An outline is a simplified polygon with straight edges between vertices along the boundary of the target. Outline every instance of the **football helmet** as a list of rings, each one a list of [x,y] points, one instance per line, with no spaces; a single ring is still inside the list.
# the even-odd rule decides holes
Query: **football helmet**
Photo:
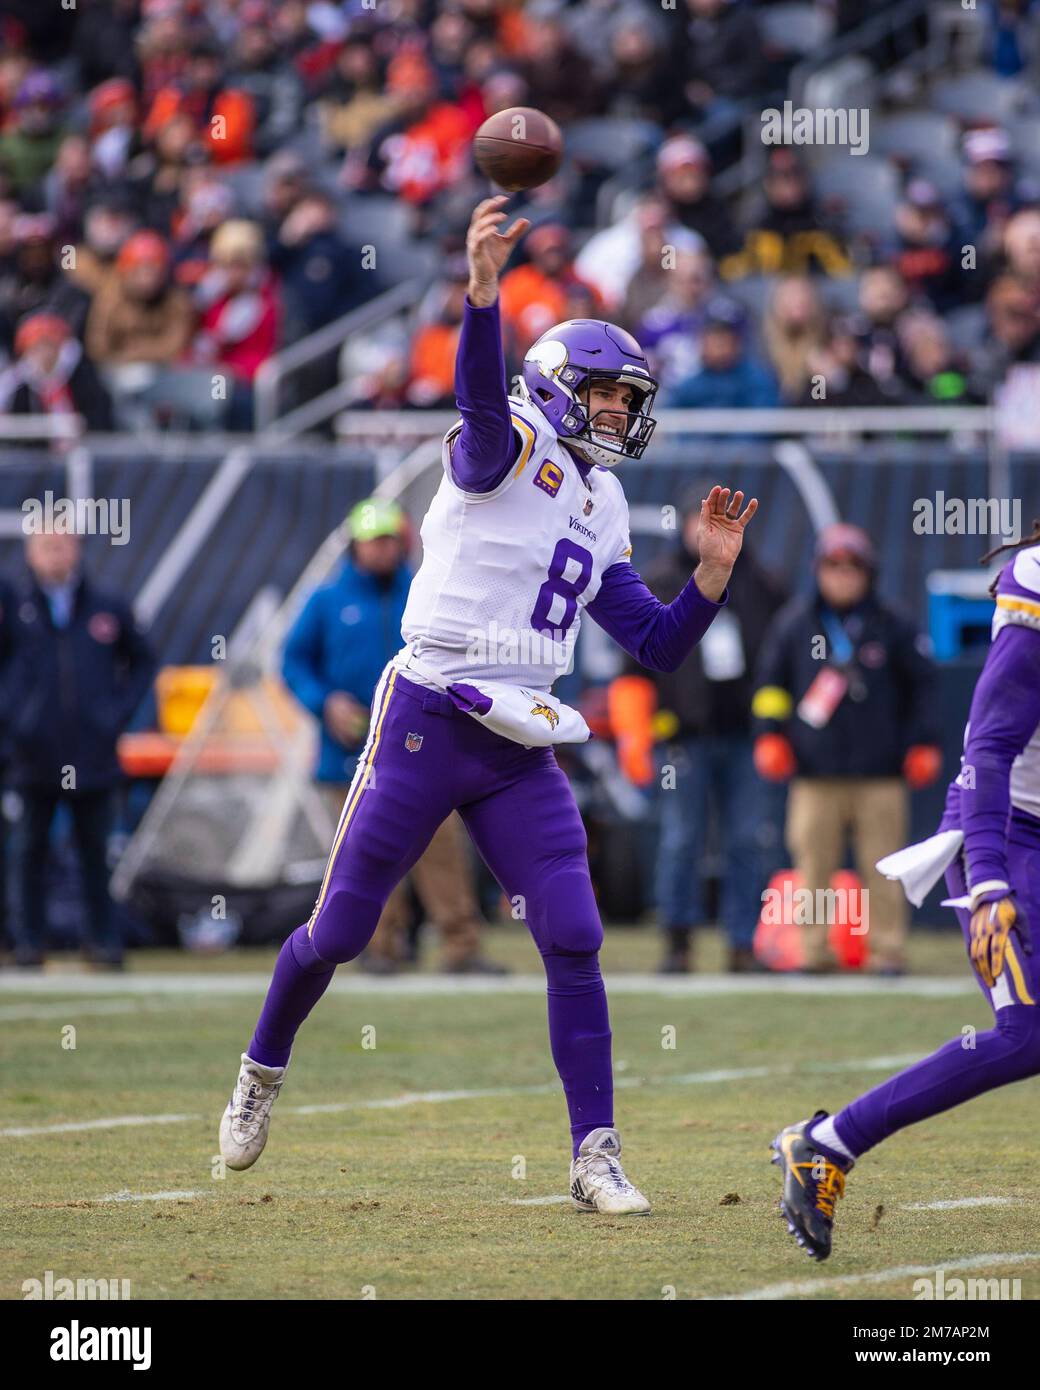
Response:
[[[628,332],[614,324],[592,319],[574,319],[558,324],[541,336],[529,349],[523,361],[522,380],[525,397],[542,411],[559,438],[577,448],[588,461],[612,468],[627,458],[641,458],[657,424],[651,413],[658,387],[642,349]],[[596,379],[607,379],[633,388],[633,409],[590,412],[582,393]],[[600,415],[625,413],[627,417],[624,436],[597,427],[596,420]]]

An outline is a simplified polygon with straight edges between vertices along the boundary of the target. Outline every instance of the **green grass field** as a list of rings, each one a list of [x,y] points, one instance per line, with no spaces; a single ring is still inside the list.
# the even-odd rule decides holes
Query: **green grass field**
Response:
[[[644,976],[657,950],[650,932],[613,931],[606,950],[618,1081],[617,1113],[629,1174],[656,1203],[652,1217],[609,1219],[548,1200],[566,1194],[568,1150],[565,1111],[547,1048],[544,997],[520,980],[508,992],[444,992],[434,976],[375,986],[347,969],[303,1029],[263,1158],[248,1173],[213,1176],[218,1119],[257,1012],[272,952],[247,952],[206,963],[179,955],[138,955],[126,977],[85,976],[60,964],[34,983],[7,971],[0,978],[0,1189],[3,1195],[0,1296],[20,1299],[23,1280],[44,1276],[129,1278],[133,1298],[666,1298],[738,1296],[911,1299],[914,1272],[971,1261],[974,1276],[1019,1278],[1023,1299],[1040,1293],[1040,1239],[1035,1222],[1038,1082],[1024,1083],[898,1135],[856,1167],[839,1208],[835,1255],[818,1267],[793,1246],[775,1210],[779,1181],[766,1152],[775,1130],[821,1106],[832,1109],[966,1026],[989,1027],[989,1016],[952,937],[919,936],[905,990],[843,994],[824,980],[787,993],[753,983],[721,993],[703,976],[668,993]],[[495,932],[490,949],[533,977],[538,959],[522,934]],[[1003,1201],[945,1210],[908,1207],[971,1198]],[[707,970],[721,958],[713,937],[700,956]]]

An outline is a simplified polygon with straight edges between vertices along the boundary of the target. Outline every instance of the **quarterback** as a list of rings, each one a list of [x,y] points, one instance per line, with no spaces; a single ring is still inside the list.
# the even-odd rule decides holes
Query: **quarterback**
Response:
[[[792,1234],[813,1258],[825,1259],[830,1252],[835,1200],[844,1193],[845,1176],[860,1156],[897,1131],[1003,1085],[1040,1074],[1040,969],[1032,951],[1028,924],[1040,922],[1040,528],[1010,551],[1016,552],[997,577],[991,646],[974,692],[959,777],[949,786],[944,816],[935,836],[879,861],[878,869],[902,883],[909,899],[918,906],[943,873],[978,983],[994,1014],[995,1027],[968,1039],[959,1037],[855,1100],[833,1117],[820,1110],[810,1119],[786,1128],[773,1140],[774,1158],[784,1174],[781,1208]]]
[[[610,1025],[599,959],[602,929],[589,874],[584,829],[570,788],[550,745],[589,737],[582,717],[549,693],[553,681],[571,668],[578,629],[584,611],[645,666],[668,671],[678,667],[726,601],[726,587],[756,502],[716,485],[701,505],[698,541],[700,564],[684,591],[668,606],[656,601],[630,564],[627,505],[613,466],[642,456],[654,430],[652,409],[657,386],[638,343],[609,322],[576,319],[551,328],[527,351],[517,396],[507,396],[498,305],[498,275],[528,223],[522,218],[502,232],[504,196],[477,206],[467,234],[469,286],[456,363],[456,396],[461,418],[443,442],[443,479],[422,525],[423,560],[410,591],[402,626],[405,647],[387,666],[374,695],[369,736],[346,798],[312,918],[287,938],[220,1128],[221,1153],[231,1169],[248,1169],[262,1152],[297,1030],[324,992],[338,964],[357,958],[372,935],[386,898],[451,811],[458,810],[477,848],[532,933],[547,975],[549,1043],[567,1101],[572,1139],[571,1196],[580,1209],[620,1214],[648,1212],[649,1201],[628,1181],[620,1165],[620,1138],[614,1126]]]

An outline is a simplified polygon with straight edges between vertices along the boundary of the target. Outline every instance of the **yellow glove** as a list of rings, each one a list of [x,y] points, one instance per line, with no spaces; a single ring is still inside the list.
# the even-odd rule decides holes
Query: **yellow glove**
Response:
[[[970,952],[972,963],[987,986],[992,988],[1003,970],[1006,949],[1011,930],[1017,926],[1025,942],[1029,942],[1024,918],[1010,889],[1005,884],[1002,889],[989,890],[973,908],[970,923]]]

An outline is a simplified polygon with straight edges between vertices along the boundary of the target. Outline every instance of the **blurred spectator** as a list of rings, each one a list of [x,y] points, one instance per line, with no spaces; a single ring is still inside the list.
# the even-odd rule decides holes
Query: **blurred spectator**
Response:
[[[680,381],[699,368],[701,340],[705,319],[705,306],[712,292],[713,282],[711,258],[702,251],[684,251],[676,254],[674,268],[663,275],[665,292],[637,323],[634,330],[637,340],[650,359],[653,373],[666,393]],[[631,292],[623,317],[625,322],[633,322],[627,315]],[[634,287],[640,283],[638,275],[633,282]]]
[[[61,89],[54,75],[42,70],[28,74],[19,86],[13,104],[13,115],[10,127],[0,134],[0,167],[16,193],[22,195],[28,194],[40,183],[53,164],[64,135],[60,114],[64,103]]]
[[[464,256],[460,255],[445,267],[445,273],[426,298],[427,315],[413,335],[409,360],[406,396],[408,404],[415,406],[455,407],[454,369],[468,280],[468,266]]]
[[[786,146],[771,150],[763,180],[762,198],[749,214],[743,226],[743,245],[739,251],[725,259],[719,268],[723,279],[738,279],[754,275],[821,273],[830,276],[846,276],[852,273],[852,263],[842,240],[817,210],[807,171],[795,153]]]
[[[369,37],[361,36],[346,41],[339,50],[334,69],[325,83],[319,107],[323,140],[331,149],[346,151],[366,149],[378,129],[392,119],[397,112],[397,98],[384,87],[384,67]]]
[[[727,0],[684,0],[678,0],[679,24],[671,49],[673,68],[669,79],[683,94],[689,110],[709,128],[739,115],[741,100],[759,97],[765,86],[764,56],[762,40],[755,14],[745,5],[732,4]]]
[[[658,923],[665,937],[664,973],[685,972],[691,968],[691,932],[712,919],[704,897],[702,874],[714,824],[723,861],[719,915],[729,946],[728,968],[732,971],[754,970],[752,939],[764,887],[779,863],[781,806],[759,783],[752,758],[751,703],[755,665],[774,616],[787,597],[746,546],[728,589],[728,604],[676,673],[643,673],[634,662],[610,687],[609,709],[621,770],[635,785],[648,786],[654,779],[655,728],[666,728],[661,750],[662,763],[675,769],[674,783],[660,792],[660,837],[656,875]],[[679,544],[644,575],[651,590],[662,603],[674,601],[700,561],[696,543],[700,503],[712,484],[707,480],[684,498]]]
[[[973,246],[976,252],[976,266],[979,273],[977,278],[984,284],[988,274],[1002,253],[1005,231],[1009,220],[1021,207],[1008,135],[999,127],[987,127],[967,132],[963,142],[964,164],[964,190],[950,210],[960,247]],[[978,298],[965,286],[965,297]]]
[[[684,226],[702,237],[713,257],[717,258],[734,251],[737,244],[736,230],[728,206],[711,192],[711,161],[707,149],[700,141],[684,134],[667,139],[659,150],[657,158],[657,187],[678,221]]]
[[[820,404],[826,406],[871,407],[891,404],[891,399],[861,362],[856,320],[850,315],[834,315],[830,320],[823,342],[809,349],[806,364],[810,375],[801,397],[795,404],[804,407]]]
[[[209,265],[211,240],[218,226],[233,215],[235,197],[218,172],[205,166],[187,171],[181,187],[181,201],[173,216],[171,225],[174,272],[177,283],[192,287],[201,279]]]
[[[255,157],[256,112],[254,103],[246,92],[227,85],[223,57],[219,46],[211,38],[199,37],[190,45],[186,59],[176,78],[158,91],[146,117],[144,131],[146,140],[155,137],[174,116],[187,116],[193,137],[205,151],[207,157],[217,164],[231,164]]]
[[[171,282],[169,245],[156,232],[140,231],[129,237],[117,257],[116,272],[97,293],[88,318],[86,344],[92,359],[106,368],[106,379],[114,397],[118,420],[123,429],[145,428],[154,423],[153,414],[157,406],[196,426],[215,428],[223,412],[223,402],[214,399],[211,372],[182,366],[195,327],[195,312],[187,292]]]
[[[174,112],[156,128],[150,147],[132,161],[127,169],[127,183],[136,200],[142,221],[151,227],[165,230],[169,228],[174,214],[182,199],[188,171],[203,162],[205,157],[188,113]]]
[[[252,135],[248,145],[243,142],[241,157],[265,157],[294,135],[300,127],[304,102],[303,83],[286,55],[279,49],[270,25],[270,12],[265,4],[252,3],[240,7],[241,23],[232,47],[228,86],[222,100],[227,104],[232,94],[251,103]]]
[[[675,408],[724,409],[774,408],[779,403],[776,382],[768,370],[751,357],[746,342],[746,314],[737,302],[725,296],[716,296],[707,304],[701,342],[701,365],[695,372],[680,381],[666,403]]]
[[[898,271],[891,266],[877,266],[866,270],[861,277],[859,289],[859,311],[854,318],[860,363],[889,400],[897,401],[903,393],[909,380],[900,338],[900,326],[908,304],[907,287]]]
[[[819,294],[812,281],[802,276],[789,276],[778,281],[773,289],[763,326],[764,344],[780,387],[783,404],[795,404],[800,400],[809,386],[812,373],[811,358],[824,344],[826,333],[826,313]]]
[[[108,0],[109,3],[87,6],[79,14],[75,35],[75,58],[82,86],[89,90],[110,79],[136,80],[138,74],[137,53],[141,21],[139,0]]]
[[[1040,301],[1040,209],[1028,208],[1014,215],[1007,224],[1004,239],[1004,247],[1007,270],[1029,288]]]
[[[74,247],[74,262],[68,272],[70,279],[90,297],[97,294],[113,272],[118,253],[134,230],[136,220],[126,199],[107,193],[89,207],[84,218],[83,240]]]
[[[667,283],[665,249],[698,250],[704,248],[702,239],[679,224],[658,194],[643,194],[620,221],[594,234],[586,243],[575,260],[575,269],[579,277],[597,291],[608,315],[624,303],[630,288],[636,289],[637,276],[640,283],[649,275],[654,281],[652,300],[663,293]],[[630,312],[627,322],[634,321]]]
[[[593,296],[595,292],[575,270],[571,252],[571,242],[569,230],[559,222],[546,222],[531,228],[521,245],[528,258],[526,263],[507,271],[501,279],[500,308],[507,349],[514,356],[522,356],[529,346],[549,328],[567,318],[566,305],[572,282],[578,279]]]
[[[211,244],[213,267],[198,286],[198,302],[201,308],[201,326],[193,348],[197,364],[218,366],[230,372],[233,380],[227,418],[230,429],[249,429],[252,422],[252,381],[259,367],[277,349],[282,314],[281,301],[275,281],[266,264],[261,230],[256,223],[232,219],[218,227]]]
[[[91,193],[93,179],[89,144],[83,136],[72,135],[64,138],[59,148],[53,165],[43,181],[43,205],[54,220],[56,239],[63,245],[74,243],[82,236],[84,218]]]
[[[522,69],[528,88],[529,105],[546,113],[561,126],[602,110],[604,95],[597,73],[577,52],[562,21],[554,15],[543,15],[525,27]]]
[[[996,72],[1005,77],[1016,77],[1027,67],[1035,64],[1038,54],[1038,41],[1036,29],[1036,0],[988,0],[982,8],[989,28],[990,59]]]
[[[967,362],[953,346],[947,329],[941,318],[931,313],[922,312],[908,315],[902,330],[904,350],[911,392],[905,403],[926,405],[943,404],[961,405],[982,403],[983,398],[975,391]]]
[[[328,195],[318,190],[311,190],[302,196],[285,218],[269,250],[272,268],[280,274],[285,306],[285,337],[291,341],[312,332],[357,306],[366,298],[371,274],[362,270],[360,251],[347,245],[337,230],[335,204]]]
[[[291,692],[322,724],[317,779],[333,823],[338,820],[368,735],[370,706],[383,669],[399,647],[401,623],[412,575],[406,562],[407,520],[396,503],[372,497],[357,504],[347,520],[351,547],[338,575],[311,594],[285,642],[282,673]],[[452,972],[503,973],[480,956],[481,923],[458,816],[446,819],[410,874],[424,906],[442,936],[445,969]],[[406,930],[410,915],[407,880],[402,880],[387,902],[362,965],[381,974],[395,971],[404,960]]]
[[[262,223],[267,243],[272,244],[277,238],[285,219],[312,185],[306,164],[298,154],[290,151],[282,151],[271,156],[264,165],[263,178],[263,202]]]
[[[646,14],[642,13],[637,17],[622,18],[613,26],[610,43],[610,55],[613,72],[610,81],[611,109],[614,114],[656,122],[668,129],[684,114],[685,105],[681,89],[670,84],[663,32],[652,24]]]
[[[112,429],[111,405],[109,398],[79,340],[73,336],[68,323],[54,313],[42,311],[27,316],[19,326],[14,339],[15,362],[0,375],[0,413],[54,416],[82,415],[86,430],[105,431]]]
[[[1004,381],[1010,368],[1017,363],[1040,363],[1040,303],[1031,287],[1012,276],[1006,274],[993,282],[986,299],[985,310],[986,314],[985,337],[972,354],[974,390],[984,399],[989,399],[996,387]]]
[[[140,141],[136,92],[132,83],[126,78],[115,77],[102,83],[90,94],[89,105],[90,126],[89,135],[92,162],[103,180],[113,182],[122,178],[133,155],[139,152]]]
[[[423,206],[465,173],[469,157],[469,142],[475,128],[472,118],[456,104],[439,99],[435,75],[423,57],[413,50],[401,50],[391,62],[388,77],[388,90],[396,97],[398,112],[390,132],[376,138],[372,157],[381,186],[414,206]]]
[[[962,299],[960,253],[949,215],[939,190],[928,180],[916,178],[910,181],[895,211],[896,242],[889,258],[907,286],[912,298],[928,302],[937,312],[945,312]]]
[[[755,762],[761,776],[773,782],[791,782],[787,818],[787,845],[808,890],[827,890],[850,841],[859,875],[869,894],[869,938],[871,968],[883,974],[903,973],[908,908],[900,886],[885,879],[875,868],[877,860],[905,844],[908,815],[907,790],[931,785],[943,769],[933,722],[934,672],[923,640],[908,621],[880,599],[875,590],[877,562],[871,540],[859,527],[839,523],[823,528],[816,547],[816,586],[810,597],[792,599],[771,627],[760,658],[752,707],[756,722]],[[833,969],[827,942],[829,921],[816,914],[803,928],[807,971]],[[822,636],[827,655],[818,657]]]
[[[77,337],[82,334],[90,298],[61,268],[53,218],[49,214],[21,215],[15,221],[14,232],[17,242],[12,270],[0,284],[0,330],[10,340],[13,329],[23,317],[44,309],[59,315]]]
[[[13,871],[15,908],[12,923],[16,962],[21,967],[41,966],[46,948],[47,886],[50,829],[59,806],[70,815],[82,871],[86,916],[85,954],[96,964],[115,968],[122,964],[122,944],[108,893],[107,842],[112,820],[114,791],[120,776],[115,745],[148,689],[156,664],[124,601],[96,589],[82,572],[80,542],[77,536],[39,532],[28,536],[25,552],[27,572],[17,587],[15,601],[0,614],[0,682],[15,713],[9,726],[11,781],[19,797],[20,815],[14,829]]]

